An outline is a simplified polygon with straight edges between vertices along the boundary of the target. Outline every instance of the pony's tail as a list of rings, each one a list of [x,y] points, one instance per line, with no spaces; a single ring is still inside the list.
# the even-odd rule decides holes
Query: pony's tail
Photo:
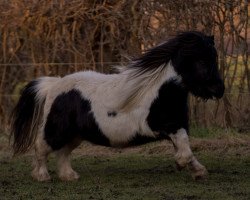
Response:
[[[39,126],[43,112],[44,103],[46,98],[48,88],[45,87],[50,84],[44,83],[48,81],[45,79],[54,79],[47,77],[34,80],[28,83],[22,92],[19,100],[11,115],[11,125],[10,142],[13,138],[12,144],[14,156],[20,154],[24,153],[30,150],[35,142]]]

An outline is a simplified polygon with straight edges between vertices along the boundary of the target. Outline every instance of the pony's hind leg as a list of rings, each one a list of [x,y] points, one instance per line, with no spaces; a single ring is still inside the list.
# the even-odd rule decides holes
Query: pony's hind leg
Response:
[[[57,152],[58,162],[57,164],[58,168],[58,175],[61,180],[68,181],[76,180],[80,177],[77,172],[75,172],[72,168],[70,160],[70,155],[74,148],[75,149],[81,142],[81,140],[79,139],[75,139],[74,141],[69,144],[66,145]]]
[[[43,138],[43,134],[39,134],[36,140],[35,145],[35,157],[33,162],[33,166],[34,168],[32,172],[32,177],[35,179],[39,181],[46,181],[50,180],[50,176],[47,169],[47,158],[50,152],[52,152],[52,150],[51,148],[46,142]]]
[[[194,179],[199,179],[204,177],[205,175],[206,177],[207,172],[206,168],[201,164],[198,161],[193,154],[190,147],[189,139],[187,133],[185,129],[179,129],[175,134],[171,134],[169,135],[172,141],[176,151],[175,158],[177,166],[177,167],[179,170],[188,166],[191,171],[192,175]]]

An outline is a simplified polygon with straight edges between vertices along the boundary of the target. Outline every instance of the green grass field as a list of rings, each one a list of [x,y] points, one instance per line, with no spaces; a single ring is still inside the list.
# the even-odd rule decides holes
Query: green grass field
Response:
[[[250,139],[249,134],[246,135],[231,135],[208,138],[192,138],[191,143],[195,154],[200,161],[207,167],[209,174],[206,180],[200,181],[194,181],[191,176],[188,170],[176,171],[174,161],[172,154],[171,145],[167,142],[156,143],[147,145],[130,150],[120,151],[92,147],[88,145],[80,147],[74,154],[72,160],[73,167],[81,176],[80,181],[68,182],[63,182],[59,180],[56,173],[55,160],[54,156],[49,157],[49,167],[52,178],[50,182],[41,183],[33,180],[30,175],[31,169],[31,156],[27,155],[18,158],[10,159],[10,152],[4,153],[2,148],[0,164],[0,200],[11,199],[11,200],[20,199],[45,199],[51,200],[54,199],[81,199],[104,200],[108,199],[141,200],[194,200],[198,199],[205,200],[250,200]]]

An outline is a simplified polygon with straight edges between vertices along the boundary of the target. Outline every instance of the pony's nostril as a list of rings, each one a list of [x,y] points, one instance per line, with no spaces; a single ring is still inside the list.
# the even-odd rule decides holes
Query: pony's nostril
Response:
[[[224,84],[219,84],[221,85],[216,85],[212,87],[209,89],[211,93],[212,93],[214,97],[218,98],[222,98],[222,97],[224,94],[225,87]]]

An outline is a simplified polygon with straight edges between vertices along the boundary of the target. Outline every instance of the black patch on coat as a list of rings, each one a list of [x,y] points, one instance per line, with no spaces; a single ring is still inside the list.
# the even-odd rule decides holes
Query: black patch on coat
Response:
[[[114,111],[110,111],[108,112],[107,113],[108,117],[115,117],[117,114],[118,113]]]
[[[80,136],[84,140],[90,141],[95,144],[98,144],[106,146],[110,146],[110,143],[107,137],[105,137],[99,128],[97,124],[91,111],[91,103],[80,95],[80,92],[76,90],[69,91],[60,95],[55,99],[53,103],[49,114],[47,120],[45,127],[45,139],[50,146],[51,146],[53,150],[57,150],[69,143],[75,138]]]
[[[152,131],[155,131],[160,133],[164,133],[165,136],[171,133],[176,133],[177,129],[183,128],[188,131],[188,92],[180,85],[174,81],[167,82],[162,85],[159,91],[158,97],[155,99],[150,108],[150,111],[147,120],[148,124]]]
[[[153,137],[142,135],[138,133],[128,142],[128,146],[135,146],[142,145],[148,143],[162,140],[167,139],[169,139],[169,137],[167,133],[163,132],[159,132],[155,137]]]

